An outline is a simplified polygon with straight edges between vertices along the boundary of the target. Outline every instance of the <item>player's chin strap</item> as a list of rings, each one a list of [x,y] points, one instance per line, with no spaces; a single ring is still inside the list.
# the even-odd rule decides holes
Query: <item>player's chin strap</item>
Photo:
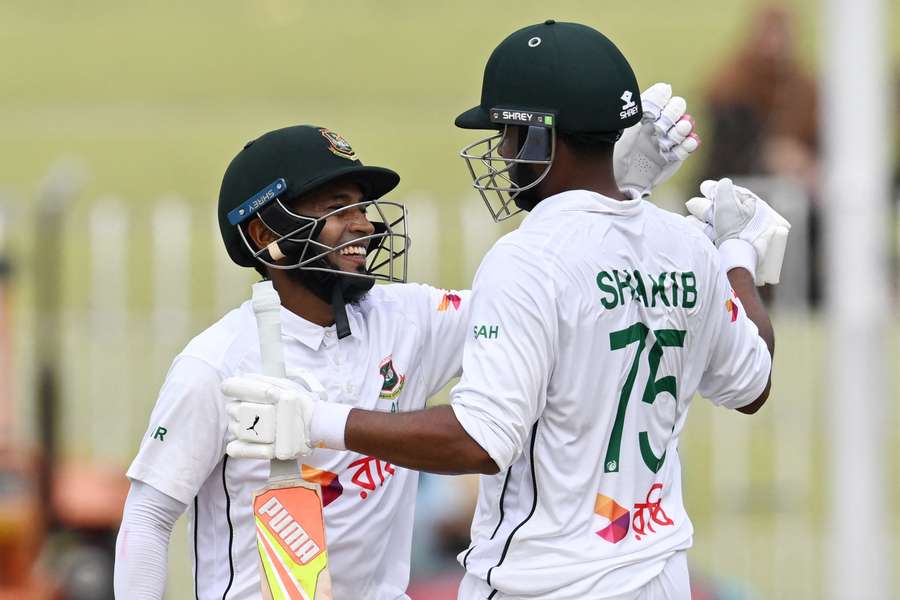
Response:
[[[344,294],[344,289],[346,278],[341,277],[333,284],[331,303],[334,314],[336,333],[339,340],[351,335],[351,331],[346,309],[346,304]]]

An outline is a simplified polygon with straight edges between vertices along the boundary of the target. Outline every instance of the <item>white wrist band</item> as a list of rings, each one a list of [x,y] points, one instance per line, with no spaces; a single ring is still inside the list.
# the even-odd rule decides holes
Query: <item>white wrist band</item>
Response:
[[[723,269],[726,273],[732,269],[737,268],[743,268],[749,271],[755,280],[756,273],[757,261],[758,260],[756,251],[752,244],[744,240],[736,238],[732,238],[724,241],[720,244],[719,249]]]
[[[320,442],[327,448],[335,450],[346,450],[345,439],[345,431],[349,413],[354,407],[349,405],[322,401],[316,402],[310,427],[310,440],[314,448]]]

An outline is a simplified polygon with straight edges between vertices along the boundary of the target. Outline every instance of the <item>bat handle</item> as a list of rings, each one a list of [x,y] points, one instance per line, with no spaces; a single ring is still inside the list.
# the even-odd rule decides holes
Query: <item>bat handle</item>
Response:
[[[274,377],[285,377],[284,357],[281,339],[281,306],[280,297],[270,281],[266,280],[253,284],[252,289],[252,304],[257,323],[260,347],[261,364],[263,374]],[[271,460],[270,465],[270,479],[277,478],[293,477],[299,475],[299,468],[296,460]]]

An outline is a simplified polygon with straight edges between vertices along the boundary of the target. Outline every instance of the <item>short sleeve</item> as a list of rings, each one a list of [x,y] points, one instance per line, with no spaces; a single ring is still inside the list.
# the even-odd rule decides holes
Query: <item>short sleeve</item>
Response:
[[[550,277],[543,273],[541,265],[534,252],[511,244],[498,244],[486,257],[476,277],[471,301],[472,305],[464,353],[462,378],[452,393],[452,407],[462,427],[491,457],[500,469],[504,470],[521,454],[532,427],[546,402],[546,392],[556,353],[557,325],[556,305]]]
[[[189,356],[179,356],[170,368],[150,418],[150,425],[143,439],[139,450],[127,473],[130,479],[143,482],[187,505],[191,502],[206,479],[224,455],[227,423],[220,386],[221,378],[216,369],[203,360]]]
[[[415,308],[409,312],[415,315],[416,321],[425,333],[424,344],[421,357],[425,383],[426,398],[430,397],[442,389],[451,379],[460,375],[462,368],[463,347],[465,342],[465,334],[468,326],[471,294],[469,290],[453,290],[441,289],[422,284],[407,284],[399,286],[393,286],[396,292],[401,293],[406,307]]]
[[[425,358],[427,364],[426,373],[427,396],[429,397],[441,390],[451,379],[461,375],[463,351],[468,323],[471,303],[471,292],[467,290],[457,291],[421,286],[426,289],[427,301],[425,308],[425,317],[428,322],[428,339]]]
[[[767,384],[772,367],[771,357],[764,341],[759,335],[757,327],[748,317],[740,301],[734,293],[724,271],[717,274],[715,290],[707,325],[712,328],[710,350],[706,368],[702,376],[698,390],[701,395],[717,405],[735,409],[751,403],[761,395]]]

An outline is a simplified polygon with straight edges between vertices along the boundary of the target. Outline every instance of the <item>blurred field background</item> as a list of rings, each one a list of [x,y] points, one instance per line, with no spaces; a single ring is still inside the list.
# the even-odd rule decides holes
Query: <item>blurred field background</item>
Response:
[[[630,60],[643,87],[663,79],[687,99],[704,135],[704,92],[716,66],[739,45],[758,2],[747,0],[620,3],[604,2],[427,2],[395,1],[121,2],[0,2],[0,212],[6,225],[5,247],[12,264],[8,385],[17,446],[28,447],[36,442],[35,332],[41,325],[38,263],[52,242],[43,237],[35,206],[60,186],[68,189],[62,223],[58,327],[61,413],[57,428],[60,459],[108,466],[123,473],[136,450],[169,362],[187,340],[248,296],[252,276],[225,262],[213,219],[220,178],[228,162],[245,142],[265,131],[293,123],[320,123],[346,136],[364,162],[398,169],[404,179],[393,197],[408,204],[413,242],[410,279],[448,287],[468,287],[481,254],[505,229],[491,223],[456,152],[475,136],[451,126],[455,115],[478,102],[483,65],[496,43],[516,28],[548,18],[585,22],[610,36]],[[703,401],[696,402],[682,444],[686,500],[696,528],[695,545],[689,556],[698,586],[710,581],[721,598],[817,598],[823,595],[823,539],[827,444],[840,443],[824,436],[826,329],[821,313],[795,301],[776,309],[777,353],[774,394],[765,410],[754,418],[713,410]],[[797,49],[804,64],[815,74],[820,40],[820,6],[813,0],[787,2],[796,18]],[[193,598],[188,546],[182,521],[171,544],[169,599]],[[695,190],[703,150],[655,197],[674,208]],[[417,576],[438,577],[447,563],[424,536],[416,551]],[[897,419],[893,401],[889,414],[890,450],[882,468],[897,499]],[[897,401],[900,329],[894,316],[890,330],[891,399]],[[900,6],[893,2],[889,34],[892,71],[900,67]],[[894,511],[884,515],[885,531],[895,540],[900,521]],[[428,494],[429,503],[419,513],[441,514],[442,494]],[[898,131],[894,114],[885,115],[885,135]],[[427,484],[439,489],[457,484],[442,480]],[[432,517],[422,527],[444,526]],[[440,598],[426,591],[414,599]]]

